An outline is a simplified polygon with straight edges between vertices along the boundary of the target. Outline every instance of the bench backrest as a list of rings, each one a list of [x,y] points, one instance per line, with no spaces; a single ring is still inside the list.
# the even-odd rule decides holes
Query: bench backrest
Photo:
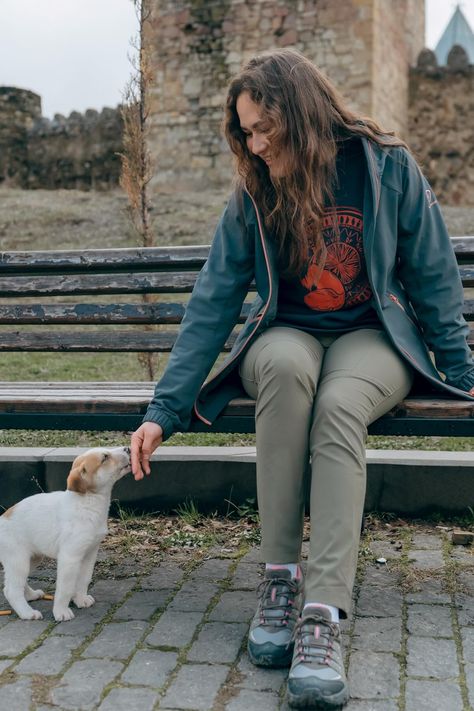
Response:
[[[209,246],[163,247],[138,249],[5,252],[0,254],[0,322],[1,326],[0,351],[135,351],[169,352],[176,338],[176,326],[182,319],[187,299],[198,274],[208,255]],[[458,237],[452,239],[466,293],[464,314],[467,321],[474,322],[474,269],[474,237]],[[244,321],[249,308],[245,304],[239,321]],[[124,331],[116,326],[137,326]],[[474,335],[471,330],[470,346],[474,348]],[[14,330],[5,329],[6,325],[14,326]],[[229,349],[233,336],[224,349]]]

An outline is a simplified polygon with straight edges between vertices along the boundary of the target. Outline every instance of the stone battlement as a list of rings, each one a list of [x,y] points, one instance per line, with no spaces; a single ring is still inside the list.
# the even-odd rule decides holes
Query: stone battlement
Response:
[[[416,66],[410,69],[408,113],[409,123],[409,143],[421,165],[438,197],[447,205],[474,205],[474,156],[472,150],[474,143],[474,125],[472,119],[472,97],[474,93],[474,65],[469,64],[466,52],[460,47],[454,46],[449,54],[447,66],[438,66],[435,54],[426,48],[420,53]]]
[[[41,99],[36,93],[12,87],[0,87],[0,183],[27,188],[59,188],[102,189],[117,185],[120,173],[120,160],[118,155],[122,147],[122,121],[120,108],[104,108],[100,112],[90,108],[83,113],[74,111],[67,117],[57,113],[52,120],[41,115]]]

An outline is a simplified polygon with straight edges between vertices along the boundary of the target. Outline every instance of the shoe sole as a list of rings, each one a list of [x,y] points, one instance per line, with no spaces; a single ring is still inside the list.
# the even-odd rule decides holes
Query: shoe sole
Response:
[[[261,645],[265,647],[255,655],[248,644],[247,651],[251,662],[256,666],[271,668],[286,668],[291,666],[293,654],[293,645],[291,645],[285,653],[277,657],[274,650],[268,649],[267,645]]]
[[[291,708],[304,709],[309,708],[315,711],[332,711],[337,708],[341,708],[349,701],[349,694],[347,688],[329,697],[322,695],[319,690],[313,688],[309,688],[298,694],[294,694],[287,688],[287,696],[288,704]]]

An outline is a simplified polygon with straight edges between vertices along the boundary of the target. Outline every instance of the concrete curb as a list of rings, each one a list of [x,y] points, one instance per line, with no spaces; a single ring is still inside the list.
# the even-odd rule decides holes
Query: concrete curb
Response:
[[[139,483],[128,477],[121,480],[114,490],[114,500],[138,512],[169,511],[191,498],[200,510],[224,512],[241,503],[256,496],[255,479],[256,452],[254,447],[162,447],[152,457],[152,475]],[[470,452],[453,452],[406,450],[367,450],[367,466],[368,474],[365,511],[387,511],[414,516],[425,515],[434,511],[451,515],[468,514],[468,507],[474,505],[474,454]],[[0,505],[6,508],[26,496],[44,491],[63,490],[71,461],[86,448],[0,448]]]

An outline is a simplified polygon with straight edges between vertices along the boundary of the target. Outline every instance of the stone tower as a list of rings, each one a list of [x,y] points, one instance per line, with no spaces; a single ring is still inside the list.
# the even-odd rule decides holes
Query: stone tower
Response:
[[[219,131],[226,85],[229,79],[249,57],[269,48],[292,46],[314,61],[325,72],[357,110],[373,116],[387,129],[394,129],[403,136],[407,134],[408,68],[415,63],[424,41],[424,0],[263,0],[152,0],[152,23],[147,39],[152,51],[155,80],[152,95],[152,126],[150,143],[157,167],[156,187],[166,191],[184,187],[197,189],[228,184],[231,160]]]
[[[458,4],[434,51],[438,65],[446,67],[451,49],[455,46],[459,46],[465,51],[467,58],[469,64],[474,64],[474,33],[464,15],[459,4]]]

